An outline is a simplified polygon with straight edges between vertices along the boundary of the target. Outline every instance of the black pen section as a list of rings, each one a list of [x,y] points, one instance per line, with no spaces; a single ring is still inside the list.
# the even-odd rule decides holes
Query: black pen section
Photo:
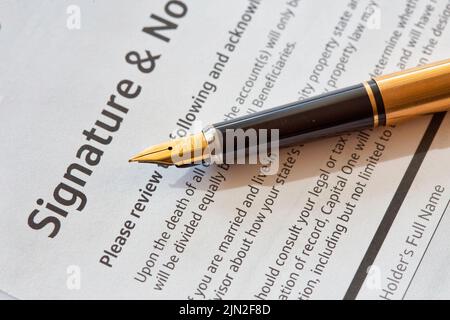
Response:
[[[334,136],[351,131],[359,130],[374,126],[374,114],[377,110],[373,108],[369,94],[373,94],[372,101],[375,97],[375,93],[361,84],[327,93],[311,98],[242,117],[229,121],[219,123],[212,125],[223,134],[223,152],[224,156],[235,150],[227,150],[227,145],[237,145],[237,143],[231,144],[226,142],[227,139],[233,139],[230,134],[237,129],[255,129],[257,133],[259,129],[279,129],[279,147],[298,144],[308,141],[328,136]],[[378,90],[376,98],[381,99]],[[249,148],[247,140],[244,148]],[[262,145],[265,141],[258,141]],[[384,113],[379,115],[384,118]]]

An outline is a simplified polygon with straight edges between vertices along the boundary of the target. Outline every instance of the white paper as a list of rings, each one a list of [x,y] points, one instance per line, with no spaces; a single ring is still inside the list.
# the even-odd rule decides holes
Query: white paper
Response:
[[[128,164],[129,157],[147,146],[167,139],[169,134],[181,128],[177,120],[186,116],[200,90],[206,90],[206,98],[192,128],[221,121],[232,112],[243,116],[249,108],[258,110],[360,82],[373,76],[374,70],[385,73],[448,57],[450,2],[446,0],[412,1],[252,1],[185,1],[174,3],[163,1],[120,1],[36,2],[7,1],[1,4],[0,54],[1,144],[0,186],[2,219],[0,226],[0,289],[20,299],[36,298],[241,299],[264,299],[449,298],[448,204],[450,197],[450,117],[445,117],[435,133],[434,138],[407,190],[403,201],[398,201],[399,186],[409,167],[422,140],[432,117],[422,117],[394,127],[381,128],[371,131],[362,151],[355,149],[365,135],[351,134],[341,152],[338,138],[331,138],[282,151],[279,175],[263,177],[261,185],[251,178],[259,173],[258,166],[199,167],[205,174],[196,182],[197,169]],[[392,216],[393,198],[400,207],[384,238],[373,241],[381,244],[374,254],[367,251],[385,215]],[[176,29],[158,31],[170,41],[147,34],[143,28],[161,24],[151,13],[178,25]],[[111,133],[95,125],[96,120],[115,123],[101,114],[104,109],[123,118],[117,131]],[[55,226],[52,222],[34,231],[28,222],[32,210],[40,210],[33,220],[36,225],[51,216],[61,224],[53,239],[49,237]],[[75,156],[85,143],[104,152],[98,164],[86,164],[86,150]],[[368,181],[357,177],[378,145],[380,154]],[[54,200],[54,189],[69,203],[71,194],[62,192],[60,182],[81,192],[73,204],[63,205]],[[308,193],[319,182],[320,169],[326,169],[331,155],[334,159],[326,183],[316,197]],[[70,164],[77,163],[93,172],[74,171],[85,185],[63,178]],[[279,72],[261,109],[256,102],[273,70]],[[150,73],[148,60],[139,71],[134,51],[144,57],[147,49],[153,57],[160,55]],[[254,82],[246,84],[260,55],[270,56]],[[113,137],[109,144],[88,140],[82,131],[94,129],[101,138]],[[185,227],[193,220],[194,229],[182,253],[176,251],[175,242],[182,243],[191,229]],[[354,153],[359,157],[350,175],[341,171]],[[146,185],[152,196],[131,214]],[[368,274],[357,270],[364,258],[374,257]],[[414,245],[405,240],[417,233],[414,220],[425,226]],[[418,216],[431,199],[434,208],[427,221]],[[329,215],[322,212],[329,210],[333,185],[340,198]],[[116,91],[122,80],[133,81],[120,84],[129,94],[139,92],[134,98],[127,98]],[[65,218],[45,208],[50,202],[68,214]],[[241,104],[235,100],[245,85],[250,92]],[[106,104],[115,95],[115,102],[128,109],[127,113]],[[153,243],[166,234],[164,250],[155,249]],[[115,242],[125,224],[134,228],[124,231],[122,245]],[[270,30],[277,35],[272,48],[267,46]],[[159,183],[147,185],[156,172],[162,175]],[[187,207],[176,212],[177,200],[184,199]],[[215,80],[210,73],[218,61],[219,77]],[[86,205],[79,210],[81,193],[86,196]],[[356,205],[347,222],[343,214]],[[402,254],[401,274],[390,271],[397,268]],[[173,226],[164,221],[178,215]],[[233,52],[224,45],[235,40]],[[330,258],[326,252],[337,238]],[[108,266],[100,262],[103,256],[109,256]],[[308,197],[314,201],[313,210],[308,209]],[[219,248],[228,233],[227,246]],[[238,221],[230,230],[230,221]],[[290,52],[283,59],[283,49]]]

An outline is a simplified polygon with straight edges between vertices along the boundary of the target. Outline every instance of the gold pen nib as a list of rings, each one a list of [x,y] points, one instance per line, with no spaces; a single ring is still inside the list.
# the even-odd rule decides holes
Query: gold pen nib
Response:
[[[207,147],[207,143],[203,133],[199,133],[187,137],[170,140],[160,144],[147,148],[129,159],[129,162],[150,163],[181,166],[184,165],[193,164],[201,161],[209,157],[209,155],[206,151]]]

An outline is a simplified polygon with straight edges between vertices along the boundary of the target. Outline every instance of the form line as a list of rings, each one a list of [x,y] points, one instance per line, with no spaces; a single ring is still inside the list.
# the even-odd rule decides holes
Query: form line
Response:
[[[404,300],[405,296],[406,295],[415,276],[421,264],[423,259],[436,232],[440,224],[443,217],[449,206],[450,202],[450,199],[447,203],[446,207],[445,207],[437,224],[429,241],[424,251],[420,260],[408,285],[402,297],[402,300]]]

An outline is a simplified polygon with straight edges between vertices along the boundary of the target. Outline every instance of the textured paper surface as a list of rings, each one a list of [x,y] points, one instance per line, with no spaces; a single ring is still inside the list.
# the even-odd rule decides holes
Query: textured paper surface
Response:
[[[0,96],[3,115],[0,119],[1,160],[0,289],[20,299],[34,298],[253,299],[449,298],[448,207],[450,184],[450,117],[423,117],[398,126],[327,139],[282,151],[279,174],[257,179],[258,166],[206,167],[179,169],[127,163],[129,157],[144,148],[167,138],[171,132],[182,133],[185,119],[191,128],[221,121],[231,114],[240,115],[360,82],[379,72],[385,73],[425,62],[448,58],[450,2],[446,1],[263,1],[221,2],[190,1],[169,5],[169,14],[165,11],[166,1],[82,1],[78,3],[41,1],[30,2],[8,1],[1,4]],[[81,197],[69,206],[59,204],[52,194],[61,182],[84,194],[87,203],[80,211]],[[121,117],[120,127],[113,133],[94,125],[97,120],[109,121],[101,113],[104,109]],[[75,155],[85,143],[103,150],[98,165],[86,165],[86,152],[79,158]],[[34,231],[27,222],[33,210],[41,210],[34,218],[35,224],[50,216],[57,218],[60,228],[52,239],[53,223]],[[171,41],[143,32],[143,28],[162,24],[152,14],[178,25],[176,29],[158,31]],[[63,177],[73,162],[93,171],[90,175],[76,171],[84,187]],[[150,73],[148,62],[139,70],[134,51],[144,57],[147,49],[154,56],[160,55]],[[116,87],[125,80],[133,82],[128,93],[141,89],[136,98],[123,98]],[[378,156],[368,181],[357,177],[379,147]],[[82,131],[94,129],[104,138],[113,137],[107,145],[86,138]],[[191,124],[189,112],[202,90],[204,101],[193,115],[201,124]],[[354,153],[359,157],[350,174],[342,172]],[[48,202],[67,212],[66,218],[44,208]],[[128,113],[107,105],[113,94]],[[142,195],[140,189],[149,191],[148,202],[135,207]],[[431,203],[434,208],[425,220],[418,215]],[[341,188],[330,213],[331,195]],[[175,243],[185,243],[184,252],[178,252]],[[103,256],[108,256],[110,266],[100,262]],[[308,198],[316,203],[308,211]],[[356,202],[351,196],[363,190]],[[70,194],[61,192],[60,196],[70,200]],[[148,182],[160,174],[157,183]]]

